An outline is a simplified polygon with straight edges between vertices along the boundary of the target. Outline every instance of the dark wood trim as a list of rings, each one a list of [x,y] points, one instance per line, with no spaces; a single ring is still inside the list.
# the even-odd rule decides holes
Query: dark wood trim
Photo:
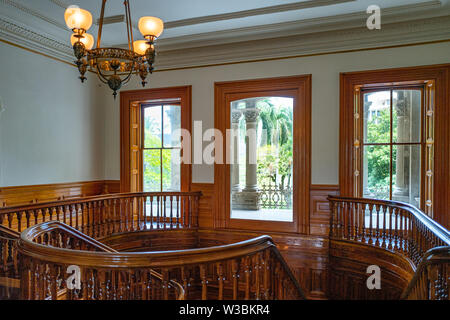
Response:
[[[121,164],[120,174],[121,180],[121,192],[129,192],[131,188],[130,173],[130,107],[132,103],[142,103],[146,101],[160,99],[170,99],[179,98],[181,105],[181,127],[191,132],[192,118],[191,106],[192,106],[192,86],[180,86],[178,87],[159,88],[142,90],[122,91],[120,94],[120,142]],[[191,176],[191,164],[187,164],[181,163],[181,191],[185,192],[190,190]]]
[[[365,86],[370,87],[396,85],[407,83],[414,83],[434,80],[436,84],[435,111],[435,123],[434,190],[433,206],[434,210],[434,219],[447,228],[450,227],[450,165],[450,126],[447,125],[450,118],[450,108],[449,104],[450,84],[449,78],[450,72],[450,64],[444,65],[420,66],[416,67],[363,71],[340,74],[340,143],[339,172],[340,192],[341,196],[353,196],[353,173],[354,169],[353,134],[354,125],[353,120],[354,90],[355,86]]]
[[[107,193],[116,193],[120,191],[120,181],[108,180],[101,180],[97,181],[91,181],[67,183],[49,184],[22,186],[0,187],[0,207],[22,205],[53,201],[68,200],[68,199],[84,197],[99,195]]]
[[[230,203],[229,198],[230,192],[230,165],[224,164],[215,164],[215,187],[216,201],[214,217],[214,228],[231,228],[238,229],[275,231],[303,233],[307,234],[309,230],[309,201],[311,140],[311,75],[298,76],[225,82],[215,82],[215,128],[224,133],[230,126],[230,113],[229,102],[237,98],[249,98],[263,95],[288,96],[295,98],[294,111],[294,144],[293,156],[294,160],[294,177],[297,181],[294,185],[294,223],[260,221],[242,220],[231,219],[229,214],[230,210]],[[227,145],[225,136],[223,145]],[[223,149],[223,155],[227,154]]]
[[[330,208],[330,204],[327,198],[330,194],[335,196],[339,195],[339,185],[310,185],[310,234],[315,235],[326,237],[329,235],[330,219],[331,212]]]

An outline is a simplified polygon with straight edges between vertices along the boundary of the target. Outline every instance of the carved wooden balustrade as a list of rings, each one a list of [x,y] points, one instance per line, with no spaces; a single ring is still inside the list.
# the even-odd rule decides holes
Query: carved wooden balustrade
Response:
[[[121,262],[119,252],[89,237],[69,226],[57,221],[50,221],[33,226],[22,233],[18,244],[22,299],[39,300],[47,299],[84,300],[111,300],[134,299],[138,300],[163,299],[184,299],[184,291],[181,285],[156,272],[147,266],[136,266]],[[67,288],[68,272],[70,266],[80,267],[80,288]],[[114,255],[116,258],[107,265],[96,262],[104,260],[106,254]]]
[[[420,210],[408,204],[400,202],[358,198],[350,198],[329,196],[331,210],[330,229],[330,240],[357,242],[385,249],[403,256],[410,260],[417,267],[415,275],[408,287],[403,294],[403,298],[422,299],[448,299],[448,284],[450,283],[448,269],[450,254],[450,233]],[[430,282],[436,282],[436,289],[431,290]]]
[[[198,224],[198,202],[201,192],[165,192],[163,193],[131,193],[107,195],[29,205],[0,208],[0,224],[14,230],[20,232],[38,223],[57,220],[69,225],[91,237],[97,238],[119,233],[158,229],[196,228]]]
[[[16,243],[19,238],[20,233],[10,229],[0,226],[0,276],[13,277],[17,276],[17,256]]]
[[[407,288],[402,295],[402,299],[417,300],[449,300],[450,266],[450,247],[438,247],[429,250],[425,255],[414,276]]]
[[[157,252],[117,252],[58,222],[46,222],[32,227],[23,232],[18,244],[22,294],[23,299],[57,299],[63,297],[67,299],[185,299],[304,299],[303,294],[297,282],[270,237],[265,236],[229,245],[198,249]],[[67,277],[66,270],[71,265],[79,266],[81,273],[81,286],[79,290],[68,290],[65,281]],[[87,250],[72,250],[82,248]]]

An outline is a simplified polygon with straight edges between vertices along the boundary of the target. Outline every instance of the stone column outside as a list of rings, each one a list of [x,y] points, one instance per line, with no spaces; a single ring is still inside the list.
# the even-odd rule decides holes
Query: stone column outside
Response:
[[[232,116],[233,146],[233,152],[232,175],[232,192],[240,192],[241,190],[240,184],[239,157],[239,123],[242,116],[242,111],[238,110],[232,110]]]

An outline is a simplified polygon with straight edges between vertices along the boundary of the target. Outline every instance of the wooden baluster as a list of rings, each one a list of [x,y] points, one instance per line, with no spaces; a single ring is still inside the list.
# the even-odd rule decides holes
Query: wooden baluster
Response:
[[[121,228],[123,227],[122,225],[124,221],[123,204],[123,198],[120,198],[119,201],[118,205],[119,209],[118,216],[118,233],[122,233],[123,229]]]
[[[26,210],[25,213],[26,224],[26,228],[29,228],[30,226],[30,210]]]
[[[365,211],[365,204],[364,204],[360,202],[358,204],[358,236],[360,240],[360,241],[364,242],[365,236],[364,237],[365,228],[364,230],[365,222],[365,215],[364,217]]]
[[[250,260],[248,256],[244,258],[244,266],[245,284],[245,295],[244,299],[247,300],[251,299],[250,298],[250,294],[251,286],[250,282],[251,278],[251,271]]]
[[[393,222],[392,218],[393,214],[393,207],[389,206],[388,205],[389,215],[389,220],[388,237],[388,244],[387,248],[390,250],[392,250],[393,247],[392,244],[394,238],[393,233]]]
[[[260,254],[259,252],[254,255],[254,257],[255,283],[255,296],[256,300],[260,300],[261,298],[260,294],[261,292],[261,287],[260,289],[261,284],[260,279],[260,271],[261,265],[260,258],[261,260]]]
[[[369,220],[369,244],[373,244],[373,204],[369,204],[369,215],[370,213]]]
[[[136,199],[137,203],[137,230],[139,231],[143,229],[141,225],[142,221],[141,217],[142,213],[142,199],[141,197],[137,197]]]
[[[404,233],[403,210],[399,210],[400,221],[399,224],[399,234],[400,240],[399,238],[400,244],[399,242],[400,247],[400,251],[404,251]]]
[[[239,260],[235,259],[233,259],[232,262],[232,273],[233,285],[232,283],[233,289],[233,300],[238,300],[239,298],[239,285],[240,269],[240,265]]]
[[[336,222],[336,206],[334,201],[330,201],[330,232],[329,230],[330,238],[336,237],[335,236]]]
[[[207,285],[208,283],[207,279],[206,268],[204,264],[201,264],[199,268],[200,268],[200,274],[202,289],[201,299],[203,300],[207,300]]]
[[[143,218],[144,222],[143,229],[146,230],[147,230],[148,217],[147,216],[147,196],[144,196],[143,199],[143,208],[142,206],[143,212]]]
[[[157,212],[156,219],[157,223],[156,226],[157,224],[157,229],[160,229],[160,196],[158,195],[156,196],[157,206]]]
[[[176,227],[179,228],[180,228],[180,207],[179,209],[180,203],[180,198],[178,194],[176,197],[176,205],[177,203],[176,208],[177,208],[176,215]]]
[[[188,227],[191,228],[193,227],[193,219],[192,214],[193,216],[192,209],[193,209],[192,206],[192,200],[191,196],[186,197],[188,198],[188,204],[189,216],[189,220]]]
[[[153,213],[153,196],[150,196],[150,229],[153,229],[154,225],[153,227],[153,218],[154,220]]]
[[[110,205],[112,201],[112,219],[111,234],[115,234],[118,227],[117,224],[118,224],[117,209],[117,199],[112,199],[110,203]],[[114,275],[112,275],[112,279],[114,280]]]
[[[380,228],[379,221],[380,205],[376,204],[378,205],[375,205],[376,215],[376,225],[375,236],[376,240],[375,242],[375,246],[380,246],[379,237],[380,239],[380,234],[379,232]]]
[[[173,229],[173,197],[171,194],[170,199],[170,229]]]
[[[189,299],[189,295],[188,288],[190,286],[189,279],[188,271],[185,266],[182,266],[181,269],[181,278],[183,283],[183,287],[185,292],[185,295],[186,299]]]
[[[218,300],[223,300],[224,282],[225,279],[223,270],[223,266],[222,262],[218,262],[216,265],[217,269],[218,283]]]
[[[169,273],[167,268],[163,268],[162,273],[161,271],[162,277],[162,282],[163,294],[163,298],[164,300],[168,300],[169,298],[168,294],[169,280]]]
[[[162,196],[162,205],[163,227],[164,231],[166,228],[167,221],[166,204],[167,198],[166,196]]]
[[[269,280],[270,274],[270,267],[271,269],[270,262],[270,255],[271,249],[266,249],[263,253],[263,273],[264,271],[263,278],[263,296],[264,300],[268,300],[269,298],[269,290],[270,278]]]

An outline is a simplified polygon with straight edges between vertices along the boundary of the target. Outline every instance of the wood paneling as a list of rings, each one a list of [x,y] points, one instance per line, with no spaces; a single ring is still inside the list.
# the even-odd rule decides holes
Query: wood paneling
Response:
[[[339,185],[311,185],[310,192],[310,233],[313,235],[318,235],[327,237],[329,233],[330,219],[330,207],[329,202],[327,199],[328,195],[335,195],[335,196],[339,194]]]
[[[199,228],[213,228],[214,225],[213,220],[213,215],[215,202],[214,191],[214,184],[202,183],[191,183],[191,191],[195,192],[200,191],[202,192],[202,196],[200,197],[199,206]]]
[[[322,237],[293,234],[265,232],[252,232],[250,231],[199,229],[199,247],[208,247],[233,243],[253,238],[262,235],[270,235],[288,264],[297,280],[300,284],[307,298],[312,299],[326,299],[327,281],[328,251],[328,240]]]
[[[264,234],[271,235],[279,248],[308,297],[312,299],[325,299],[327,287],[328,247],[328,236],[330,220],[330,212],[329,203],[327,199],[328,195],[338,195],[339,186],[335,185],[310,185],[310,224],[311,236],[300,235],[293,233],[257,232],[232,230],[214,229],[214,224],[215,188],[214,184],[202,183],[193,183],[191,187],[192,191],[200,191],[204,194],[200,199],[199,210],[200,246],[211,246],[240,241]]]
[[[230,166],[225,160],[222,164],[217,162],[214,167],[215,195],[216,201],[214,223],[214,228],[229,228],[255,230],[263,230],[285,232],[309,233],[309,202],[311,133],[311,75],[236,81],[215,83],[215,128],[224,134],[230,127],[230,102],[253,97],[270,96],[292,97],[294,101],[293,115],[294,119],[293,134],[293,177],[294,181],[293,186],[293,222],[275,222],[259,221],[256,225],[253,220],[231,219],[230,214]],[[220,150],[222,155],[226,156],[228,143],[224,137],[224,143]]]
[[[105,180],[104,183],[104,189],[103,193],[108,194],[120,193],[120,180]]]
[[[336,241],[332,240],[330,243],[330,253],[328,287],[328,299],[363,300],[398,300],[402,292],[406,287],[414,274],[414,269],[411,262],[402,256],[383,249],[363,244],[357,244],[344,241]],[[381,289],[368,290],[366,282],[371,274],[367,274],[367,267],[372,265],[379,266],[381,271]]]
[[[340,196],[355,196],[354,191],[354,130],[354,103],[355,99],[354,90],[356,86],[395,85],[407,82],[428,81],[434,81],[436,86],[435,111],[434,171],[433,176],[434,180],[433,217],[436,221],[448,228],[450,227],[450,165],[450,127],[447,122],[450,117],[450,65],[439,65],[365,71],[350,73],[341,73],[340,78],[340,151],[339,168]]]
[[[110,180],[106,181],[100,180],[102,181],[94,181],[67,183],[24,186],[16,186],[0,188],[0,207],[12,206],[48,202],[98,195],[108,193],[116,193],[120,191],[120,181]]]

